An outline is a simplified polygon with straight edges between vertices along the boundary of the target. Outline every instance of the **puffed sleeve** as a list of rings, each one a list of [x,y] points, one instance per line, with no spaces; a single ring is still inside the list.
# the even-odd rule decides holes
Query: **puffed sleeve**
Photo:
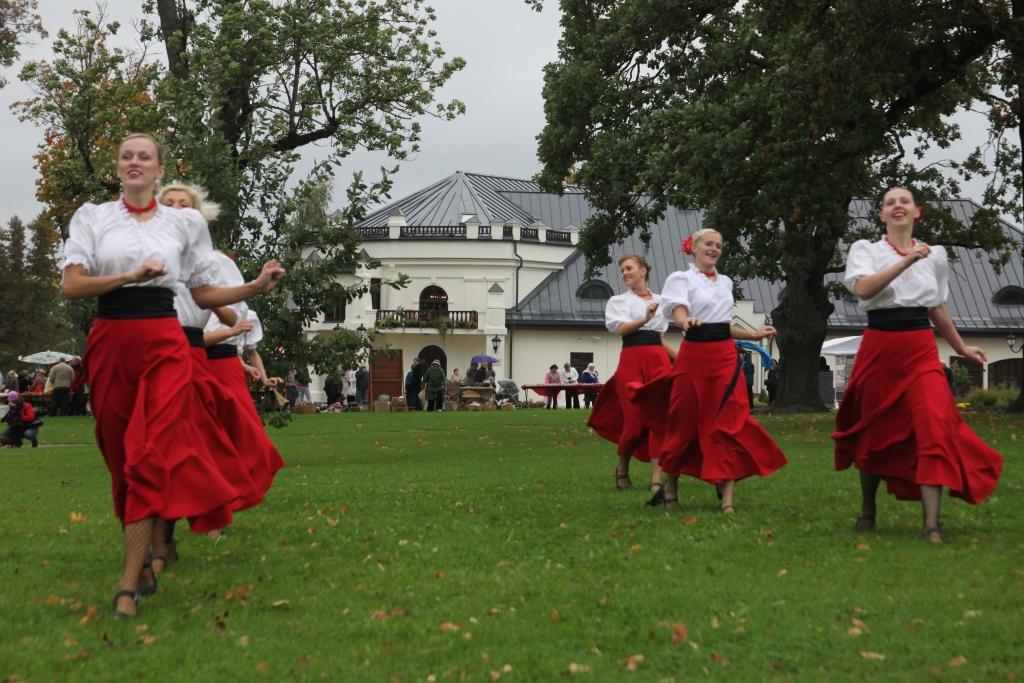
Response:
[[[683,306],[690,310],[689,288],[689,284],[682,271],[675,271],[666,280],[661,293],[661,304],[660,311],[662,316],[667,320],[672,320],[673,311],[678,306]]]
[[[247,319],[252,322],[252,329],[243,335],[243,344],[245,349],[253,349],[263,340],[263,329],[259,318],[255,311],[249,309],[246,315]]]
[[[64,245],[64,255],[63,268],[73,265],[83,265],[87,273],[96,272],[96,233],[94,225],[97,210],[97,206],[93,204],[85,204],[76,211],[72,217],[69,228],[69,236]]]
[[[949,274],[950,272],[947,253],[945,247],[941,246],[932,246],[930,256],[935,259],[934,268],[937,286],[937,294],[938,302],[934,305],[938,306],[947,301],[949,296]]]
[[[875,274],[876,270],[870,252],[870,242],[866,240],[858,240],[850,247],[847,258],[847,265],[843,280],[845,285],[850,292],[855,294],[855,287],[857,282],[861,277]]]
[[[611,297],[606,306],[605,316],[606,326],[609,332],[618,334],[618,327],[624,323],[632,322],[629,316],[629,307],[628,302],[625,297],[620,296]]]
[[[234,261],[228,256],[221,252],[215,251],[213,255],[215,266],[215,275],[213,281],[216,285],[229,287],[238,286],[245,284],[244,278]],[[248,308],[247,304],[243,300],[230,306],[240,320],[245,319]]]
[[[212,241],[207,224],[198,211],[191,209],[181,209],[175,211],[185,222],[185,228],[188,242],[182,262],[182,268],[179,278],[190,289],[213,283],[216,275],[215,258]]]

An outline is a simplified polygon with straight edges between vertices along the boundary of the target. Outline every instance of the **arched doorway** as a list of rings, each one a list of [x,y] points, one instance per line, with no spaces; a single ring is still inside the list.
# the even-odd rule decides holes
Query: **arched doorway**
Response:
[[[419,352],[418,356],[426,369],[431,364],[433,360],[438,360],[446,375],[448,371],[447,366],[447,357],[445,351],[436,345],[430,345],[425,347]]]
[[[1024,372],[1024,361],[1020,358],[1009,358],[988,364],[989,376],[989,388],[1003,387],[1017,389],[1021,389],[1021,384],[1022,372]]]
[[[435,318],[447,315],[448,311],[448,296],[444,289],[435,285],[430,285],[422,290],[419,300],[420,320],[428,322]]]

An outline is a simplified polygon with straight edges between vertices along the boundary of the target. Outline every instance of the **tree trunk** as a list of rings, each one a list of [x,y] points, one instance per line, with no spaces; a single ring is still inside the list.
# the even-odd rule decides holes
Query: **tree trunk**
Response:
[[[187,37],[189,26],[190,12],[181,0],[157,0],[157,9],[160,22],[161,36],[165,46],[168,60],[168,68],[172,75],[181,80],[188,80],[188,68],[186,58]]]
[[[795,231],[787,225],[787,248],[801,254],[803,258],[794,258],[786,274],[786,284],[780,294],[776,308],[772,312],[772,323],[776,328],[781,361],[776,399],[772,405],[772,411],[786,413],[809,412],[824,412],[831,409],[822,402],[818,388],[819,356],[827,328],[827,321],[834,309],[825,289],[825,277],[828,261],[822,254],[831,255],[832,249],[823,244],[821,238]]]

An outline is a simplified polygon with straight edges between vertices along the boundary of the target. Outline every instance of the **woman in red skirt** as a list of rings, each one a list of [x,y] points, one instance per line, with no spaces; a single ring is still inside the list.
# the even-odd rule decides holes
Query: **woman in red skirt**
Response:
[[[196,211],[179,211],[160,206],[155,197],[156,184],[164,173],[161,147],[151,135],[133,133],[120,144],[116,171],[124,189],[120,200],[99,205],[85,204],[73,216],[65,249],[63,288],[68,299],[99,297],[98,313],[88,338],[84,362],[89,382],[98,443],[111,475],[115,513],[124,525],[124,568],[112,605],[116,616],[135,616],[138,594],[155,591],[155,575],[143,571],[152,546],[165,540],[155,520],[187,517],[197,532],[229,524],[239,494],[221,474],[203,435],[189,419],[190,403],[198,399],[191,380],[192,366],[188,344],[173,307],[174,289],[179,281],[188,285],[196,302],[206,309],[226,305],[271,289],[284,273],[275,260],[265,265],[259,279],[240,287],[224,288],[210,285],[211,243],[206,223]]]
[[[838,413],[834,438],[836,469],[859,468],[863,503],[854,530],[867,533],[875,528],[877,488],[884,478],[889,492],[902,499],[923,501],[923,538],[933,543],[944,543],[939,516],[942,488],[948,488],[951,495],[977,505],[995,490],[1002,468],[1003,458],[976,436],[959,415],[938,355],[932,325],[957,354],[981,365],[987,361],[981,348],[966,345],[956,330],[947,306],[949,268],[945,249],[913,240],[912,229],[921,214],[910,190],[893,187],[884,195],[880,214],[887,233],[879,242],[857,241],[850,247],[844,280],[847,287],[860,299],[860,305],[868,314],[868,325]]]
[[[663,433],[659,454],[660,465],[668,476],[662,502],[657,495],[650,503],[677,504],[679,475],[686,474],[719,487],[722,512],[733,513],[734,482],[752,475],[766,476],[786,464],[785,457],[764,429],[752,419],[734,339],[758,341],[775,335],[774,328],[767,326],[751,331],[731,325],[734,304],[731,279],[717,272],[716,265],[722,251],[722,235],[713,229],[702,229],[693,234],[684,245],[684,252],[693,256],[696,264],[687,271],[672,273],[663,285],[661,315],[671,318],[686,336],[669,375],[643,386],[634,398],[645,418],[655,430]]]
[[[628,292],[611,297],[606,305],[605,318],[607,330],[622,336],[622,347],[616,372],[601,389],[588,423],[601,436],[617,444],[618,464],[615,471],[616,487],[620,490],[632,488],[628,466],[632,457],[652,465],[650,487],[655,492],[661,489],[661,470],[657,461],[658,442],[656,435],[646,429],[630,398],[638,387],[667,372],[671,365],[668,353],[663,346],[662,337],[669,324],[657,312],[662,297],[648,289],[649,263],[640,255],[624,255],[617,262],[623,283],[629,288]]]

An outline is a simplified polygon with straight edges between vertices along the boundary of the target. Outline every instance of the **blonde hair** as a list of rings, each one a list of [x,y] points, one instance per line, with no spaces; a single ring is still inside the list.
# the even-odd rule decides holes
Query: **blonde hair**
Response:
[[[207,222],[211,222],[218,217],[220,210],[220,205],[208,199],[208,195],[206,190],[200,186],[193,184],[178,182],[174,182],[162,187],[159,192],[158,198],[161,202],[167,193],[173,191],[185,192],[191,199],[193,204],[193,208],[199,212]]]
[[[645,271],[645,281],[649,281],[651,271],[651,267],[644,257],[636,254],[628,254],[620,257],[616,262],[618,268],[621,269],[623,263],[628,260],[632,260],[636,262],[638,266],[642,267]]]
[[[164,165],[164,159],[163,146],[153,134],[142,132],[138,132],[134,133],[131,133],[122,139],[119,148],[126,142],[131,139],[141,138],[151,141],[156,149],[158,162],[160,165]]]
[[[713,233],[718,234],[722,236],[721,232],[714,228],[706,227],[708,228],[702,228],[691,234],[692,240],[692,244],[696,245],[704,237],[708,234]]]

